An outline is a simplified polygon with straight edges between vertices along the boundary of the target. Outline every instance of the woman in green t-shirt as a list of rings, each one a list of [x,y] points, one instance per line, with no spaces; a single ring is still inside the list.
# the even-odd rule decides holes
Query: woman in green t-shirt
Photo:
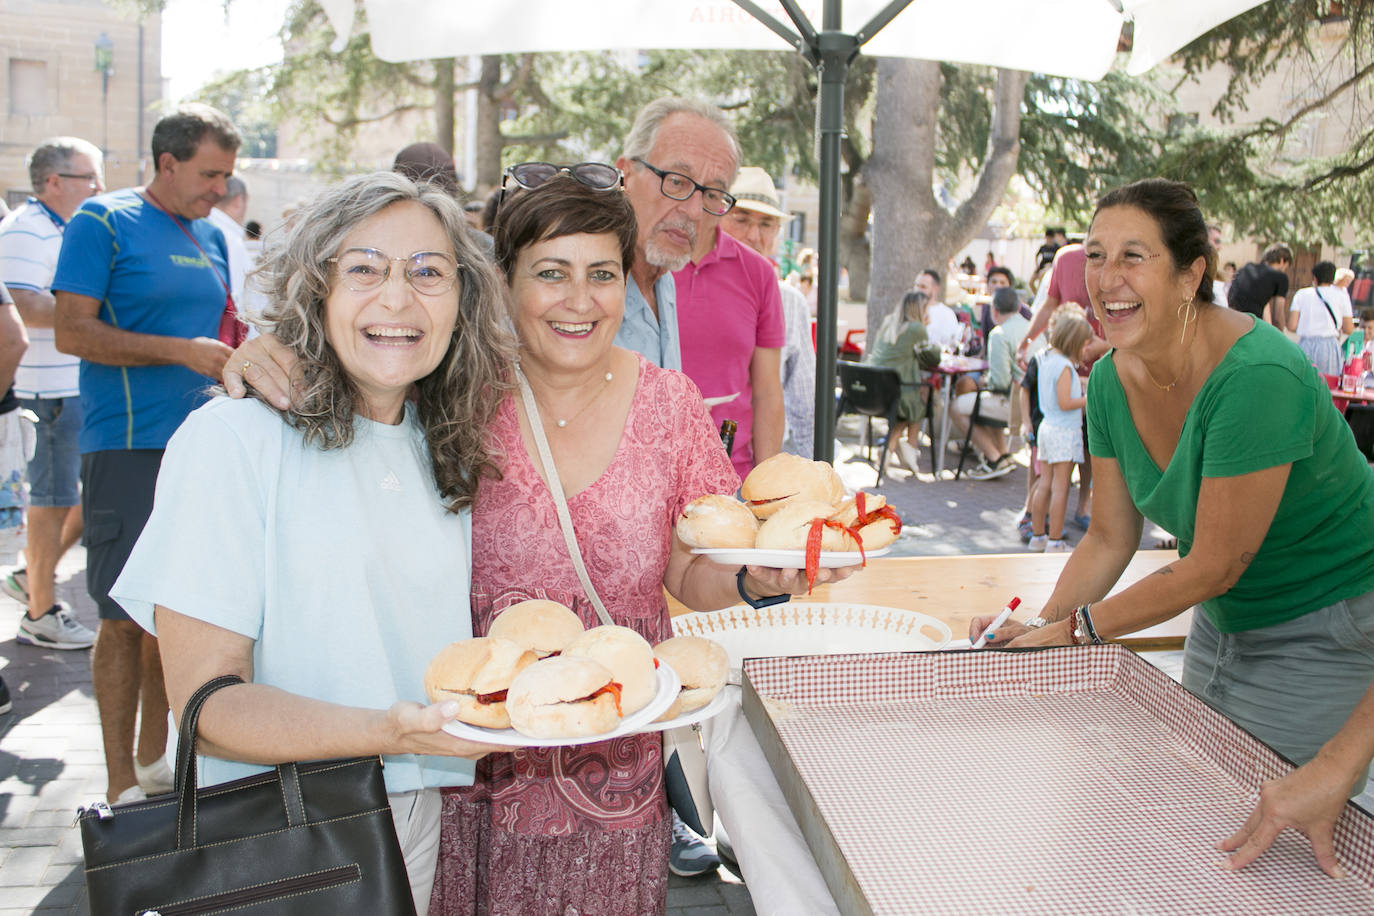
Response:
[[[1086,288],[1112,351],[1094,367],[1088,397],[1089,448],[1094,463],[1094,509],[1091,528],[1074,551],[1039,619],[1001,626],[988,644],[1013,647],[1098,642],[1160,623],[1198,604],[1185,650],[1184,686],[1303,767],[1266,792],[1247,826],[1221,845],[1238,868],[1258,855],[1282,826],[1297,826],[1310,836],[1323,869],[1336,873],[1329,832],[1346,796],[1363,785],[1374,751],[1374,571],[1374,478],[1318,374],[1300,350],[1272,326],[1211,302],[1216,258],[1193,191],[1181,183],[1152,178],[1114,190],[1100,200],[1086,241]],[[1106,597],[1133,557],[1146,516],[1178,537],[1180,559],[1110,598]],[[992,617],[973,619],[969,635],[979,637]]]

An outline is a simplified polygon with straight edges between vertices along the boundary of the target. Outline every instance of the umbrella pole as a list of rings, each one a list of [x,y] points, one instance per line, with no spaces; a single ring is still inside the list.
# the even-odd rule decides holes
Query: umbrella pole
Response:
[[[817,116],[818,159],[820,164],[819,263],[816,342],[817,366],[814,459],[833,461],[836,412],[835,386],[836,328],[839,271],[838,251],[841,192],[840,170],[845,84],[850,64],[858,52],[859,43],[854,36],[840,32],[840,0],[826,0],[823,13],[823,31],[818,35],[815,53],[820,81]]]

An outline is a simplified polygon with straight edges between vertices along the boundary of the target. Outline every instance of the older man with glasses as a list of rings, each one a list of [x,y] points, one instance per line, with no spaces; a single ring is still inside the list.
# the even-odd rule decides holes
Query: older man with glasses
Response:
[[[58,137],[43,142],[27,157],[32,196],[0,225],[0,280],[8,286],[28,333],[29,344],[13,380],[20,406],[36,415],[36,448],[26,467],[30,489],[24,566],[7,572],[0,579],[0,589],[27,607],[16,636],[19,642],[47,649],[77,650],[90,648],[96,635],[73,617],[68,606],[55,595],[55,570],[60,558],[82,535],[77,440],[82,421],[77,358],[58,352],[54,343],[54,295],[51,288],[67,223],[86,199],[103,190],[101,153],[92,143],[75,137]]]
[[[639,243],[618,344],[644,352],[654,344],[649,311],[656,309],[658,340],[665,359],[680,356],[680,368],[698,385],[710,406],[716,423],[731,419],[738,425],[731,456],[738,474],[745,477],[756,463],[780,451],[784,425],[780,361],[784,331],[775,271],[769,261],[720,230],[720,221],[736,203],[729,189],[739,169],[740,149],[728,118],[716,107],[690,99],[666,98],[650,103],[639,114],[617,165],[626,173],[626,190],[639,222]],[[674,329],[666,296],[671,288],[677,340],[665,338]]]

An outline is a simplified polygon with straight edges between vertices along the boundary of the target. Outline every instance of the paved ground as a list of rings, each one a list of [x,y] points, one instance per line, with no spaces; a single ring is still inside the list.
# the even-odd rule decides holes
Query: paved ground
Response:
[[[0,914],[87,914],[78,832],[72,826],[77,806],[103,797],[104,770],[97,715],[91,694],[88,652],[44,651],[13,642],[21,610],[17,604],[0,595],[0,670],[13,696],[14,712],[0,717]],[[1024,550],[1015,530],[1025,492],[1024,464],[1008,477],[988,482],[936,480],[927,472],[914,479],[898,471],[880,489],[911,523],[895,551],[902,555],[1005,553]],[[739,916],[755,912],[747,890],[736,875],[725,868],[696,879],[671,879],[667,911],[674,916]],[[95,611],[84,590],[84,552],[79,548],[69,554],[59,571],[61,590],[83,623],[95,627]],[[864,464],[844,461],[857,440],[857,426],[850,417],[843,426],[838,466],[849,484],[873,490],[874,471]],[[1150,659],[1177,677],[1179,653],[1161,653]],[[1161,533],[1147,525],[1141,544],[1149,547]],[[922,448],[923,469],[928,470],[930,448]]]

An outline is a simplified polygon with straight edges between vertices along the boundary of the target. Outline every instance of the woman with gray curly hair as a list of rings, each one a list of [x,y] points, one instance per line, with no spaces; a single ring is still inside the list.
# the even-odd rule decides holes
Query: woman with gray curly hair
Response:
[[[219,675],[238,674],[245,682],[214,694],[199,720],[206,783],[224,782],[284,761],[380,754],[418,912],[426,913],[438,841],[439,787],[472,783],[473,761],[489,750],[441,731],[456,704],[422,705],[424,671],[435,647],[470,636],[471,504],[480,478],[492,465],[482,434],[506,389],[513,344],[505,323],[498,278],[469,241],[461,210],[450,197],[393,174],[379,173],[350,180],[326,192],[309,206],[262,270],[274,304],[263,318],[297,358],[299,395],[285,411],[262,400],[215,398],[191,414],[167,446],[151,518],[112,593],[141,625],[159,637],[169,699],[176,712],[200,685]]]

